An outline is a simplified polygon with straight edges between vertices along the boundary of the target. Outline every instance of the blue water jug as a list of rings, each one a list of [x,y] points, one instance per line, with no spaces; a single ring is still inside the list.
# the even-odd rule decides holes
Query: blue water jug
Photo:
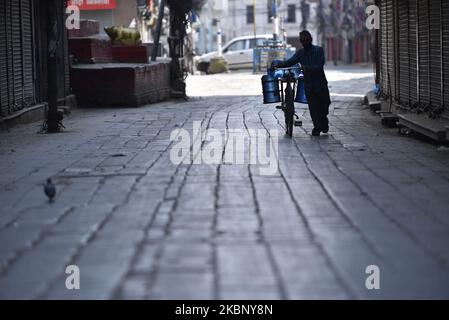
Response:
[[[304,76],[302,75],[300,75],[297,80],[297,91],[296,95],[295,102],[299,103],[308,104],[308,103],[305,91]]]
[[[277,103],[281,101],[279,86],[278,80],[270,75],[264,75],[261,80],[262,80],[263,94],[263,102],[264,104]]]

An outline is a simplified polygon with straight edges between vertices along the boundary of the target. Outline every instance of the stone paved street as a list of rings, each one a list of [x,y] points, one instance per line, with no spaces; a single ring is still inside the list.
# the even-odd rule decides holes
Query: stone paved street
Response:
[[[40,123],[20,126],[0,134],[0,298],[186,299],[449,298],[449,152],[416,138],[398,135],[397,129],[382,128],[379,118],[362,104],[363,96],[373,85],[373,70],[355,67],[339,68],[327,68],[332,96],[330,133],[317,138],[310,136],[312,126],[304,105],[296,105],[305,125],[295,129],[293,140],[283,136],[283,112],[262,103],[260,76],[247,73],[188,77],[189,102],[171,101],[134,109],[76,109],[65,121],[65,133],[49,135],[38,134]],[[279,170],[273,175],[261,175],[259,164],[175,164],[169,159],[175,141],[169,141],[173,130],[183,128],[192,133],[194,121],[200,121],[203,129],[279,130],[278,150]],[[81,290],[66,290],[65,267],[77,264],[81,273]],[[374,264],[380,268],[380,290],[367,290],[365,268]],[[43,194],[42,183],[51,176],[59,189],[56,199],[51,205]],[[226,143],[221,151],[223,159],[231,147]]]

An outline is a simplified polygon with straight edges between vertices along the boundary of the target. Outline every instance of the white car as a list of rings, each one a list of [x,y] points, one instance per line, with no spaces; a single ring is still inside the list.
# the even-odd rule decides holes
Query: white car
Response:
[[[226,60],[230,69],[235,69],[252,68],[253,64],[253,50],[257,45],[262,45],[264,41],[272,38],[273,34],[268,34],[264,35],[257,35],[255,39],[254,35],[235,38],[233,39],[222,48],[223,56]],[[206,73],[211,59],[218,56],[217,50],[200,56],[197,62],[197,69]]]

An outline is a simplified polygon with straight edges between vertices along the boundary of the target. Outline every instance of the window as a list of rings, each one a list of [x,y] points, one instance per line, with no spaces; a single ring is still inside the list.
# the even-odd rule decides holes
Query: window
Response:
[[[252,5],[247,5],[246,8],[246,23],[249,24],[254,24],[254,6]]]
[[[296,4],[289,4],[287,8],[287,23],[296,23]]]
[[[264,41],[266,41],[266,39],[264,38],[258,38],[256,39],[250,39],[249,42],[250,40],[249,44],[249,48],[252,49],[256,47],[256,46],[260,46],[263,45]]]
[[[226,52],[231,51],[229,52],[236,51],[240,51],[245,49],[245,40],[240,40],[231,44],[226,50]]]

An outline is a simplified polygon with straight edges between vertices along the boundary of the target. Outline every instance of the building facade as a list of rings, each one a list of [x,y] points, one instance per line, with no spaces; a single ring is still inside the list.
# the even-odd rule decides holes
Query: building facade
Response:
[[[221,29],[223,44],[237,37],[258,34],[273,34],[275,30],[275,21],[272,19],[275,14],[273,7],[274,0],[207,0],[199,13],[196,29],[198,33],[196,44],[197,49],[200,54],[217,50],[217,42],[216,35],[218,31],[218,26],[213,20],[219,20]],[[285,40],[294,46],[299,47],[299,42],[298,35],[301,27],[304,26],[311,31],[312,35],[318,39],[316,16],[317,0],[277,0],[278,7],[277,8],[279,37]]]
[[[199,54],[216,50],[216,39],[217,27],[212,24],[214,18],[219,19],[221,24],[223,43],[236,37],[257,34],[272,34],[275,30],[274,11],[273,4],[277,2],[277,9],[279,37],[295,47],[300,49],[299,36],[299,31],[306,29],[310,31],[316,44],[323,46],[326,50],[327,60],[337,63],[367,63],[372,61],[371,51],[372,41],[371,33],[365,28],[365,6],[372,1],[350,0],[233,0],[222,0],[227,2],[227,11],[222,15],[214,11],[217,0],[208,0],[200,14],[200,23],[198,44]]]
[[[257,34],[272,34],[275,29],[273,2],[272,0],[229,0],[228,14],[222,18],[222,26],[225,37],[229,40],[235,37]],[[300,29],[308,29],[319,43],[317,17],[317,1],[282,0],[278,1],[277,14],[279,18],[279,35],[293,45],[297,47],[299,46],[298,36]]]

